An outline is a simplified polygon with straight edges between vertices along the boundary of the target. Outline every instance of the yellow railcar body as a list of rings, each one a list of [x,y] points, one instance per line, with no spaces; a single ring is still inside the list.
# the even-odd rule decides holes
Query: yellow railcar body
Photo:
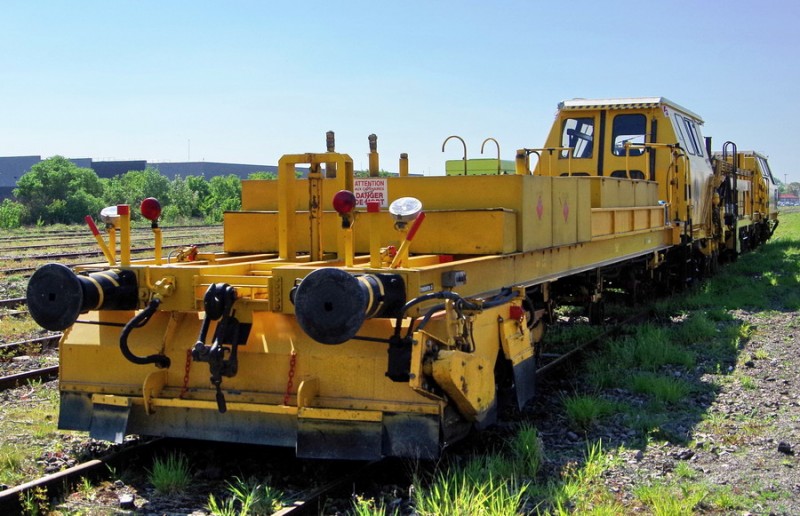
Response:
[[[519,149],[515,161],[487,160],[449,164],[446,177],[355,178],[350,156],[334,152],[285,155],[279,162],[278,181],[248,180],[242,182],[242,210],[224,213],[224,251],[166,260],[159,258],[78,267],[76,279],[54,265],[28,296],[53,325],[63,324],[58,310],[65,291],[82,303],[60,342],[61,428],[87,430],[95,437],[120,441],[127,432],[296,447],[298,456],[367,459],[384,455],[432,457],[471,427],[493,422],[497,408],[497,376],[508,366],[520,406],[531,398],[543,327],[554,285],[580,277],[590,283],[590,300],[600,299],[603,269],[628,270],[654,278],[677,247],[713,253],[722,240],[714,194],[722,176],[711,167],[707,151],[699,146],[701,118],[663,98],[564,102],[544,149]],[[387,202],[411,198],[422,209],[410,215]],[[296,166],[308,165],[308,178],[297,179]],[[122,241],[129,219],[120,208]],[[377,172],[377,153],[372,149],[369,167]],[[766,187],[756,186],[759,211]],[[536,153],[540,158],[532,172],[529,158]],[[356,193],[376,202],[358,204]]]

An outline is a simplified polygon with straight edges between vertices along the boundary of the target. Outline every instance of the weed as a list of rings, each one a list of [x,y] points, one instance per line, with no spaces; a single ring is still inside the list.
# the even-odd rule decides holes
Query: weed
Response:
[[[209,501],[206,507],[212,516],[237,516],[244,513],[239,511],[236,505],[236,500],[232,497],[228,497],[223,500],[218,501],[214,494],[209,494]]]
[[[699,484],[673,484],[655,483],[650,485],[644,485],[634,489],[635,496],[652,510],[653,514],[657,516],[667,516],[690,515],[694,514],[694,509],[708,494],[708,490]]]
[[[654,397],[657,401],[674,404],[678,402],[690,393],[691,387],[687,382],[681,379],[663,376],[650,373],[637,373],[630,378],[629,383],[630,388],[635,392],[646,394]]]
[[[718,325],[708,317],[706,312],[699,311],[692,313],[679,324],[672,327],[671,335],[674,340],[684,345],[690,345],[711,340],[718,336]]]
[[[587,430],[594,423],[603,417],[613,413],[617,410],[617,404],[599,397],[591,395],[574,395],[562,399],[568,417],[575,427],[581,430]]]
[[[265,482],[260,482],[252,477],[245,480],[234,476],[234,482],[228,482],[227,488],[231,495],[223,500],[217,501],[213,494],[209,496],[209,501],[207,507],[212,514],[219,516],[224,516],[240,514],[246,514],[259,515],[272,514],[281,508],[284,495],[281,491],[274,489]]]
[[[709,495],[706,501],[715,508],[727,512],[748,507],[750,503],[750,497],[734,492],[734,489],[730,486],[722,486],[713,490]]]
[[[681,461],[677,463],[674,471],[675,475],[679,478],[691,480],[697,478],[697,473],[687,462]]]
[[[81,477],[79,485],[77,487],[78,492],[86,499],[90,500],[94,498],[94,487],[90,479],[86,477]]]
[[[366,498],[357,495],[353,497],[352,504],[352,510],[347,514],[351,514],[355,516],[382,516],[388,514],[394,515],[398,513],[397,509],[393,510],[390,514],[382,501],[377,502],[372,498]]]
[[[472,478],[462,470],[452,470],[439,473],[431,484],[414,490],[414,502],[416,512],[422,515],[432,515],[447,514],[458,515],[481,514],[516,514],[520,508],[529,484],[520,484],[517,479],[498,479],[490,475],[487,479],[479,480]],[[418,480],[414,485],[420,485]]]
[[[518,473],[528,478],[532,478],[536,476],[544,460],[544,456],[541,440],[535,427],[526,423],[521,426],[516,434],[511,440],[509,444],[513,462],[516,464]]]
[[[148,479],[159,493],[168,494],[180,492],[184,490],[191,480],[188,461],[183,454],[170,453],[166,459],[156,458],[153,464],[152,470],[147,469]]]
[[[46,488],[39,486],[20,494],[21,513],[26,516],[35,516],[48,514],[49,506]]]
[[[747,375],[741,375],[739,378],[739,382],[744,389],[749,390],[754,390],[757,388],[757,384],[756,380],[752,377]]]

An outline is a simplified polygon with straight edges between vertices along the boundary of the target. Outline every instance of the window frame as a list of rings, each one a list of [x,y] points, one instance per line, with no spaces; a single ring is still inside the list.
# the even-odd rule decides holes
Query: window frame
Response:
[[[594,117],[569,117],[564,119],[562,126],[561,137],[561,147],[571,147],[568,144],[570,138],[575,138],[587,142],[585,147],[582,148],[581,155],[576,155],[576,152],[579,148],[576,144],[573,148],[572,159],[592,159],[594,156],[594,150],[596,121]],[[581,127],[585,125],[589,125],[592,132],[588,134],[581,131],[581,133],[592,138],[590,139],[583,139],[568,135],[568,130],[576,131],[578,127]],[[569,157],[570,153],[566,150],[559,151],[559,159],[565,159]],[[572,121],[576,121],[575,127],[567,127],[568,123]],[[588,146],[589,151],[588,155],[582,155]]]
[[[625,157],[626,153],[624,147],[617,148],[616,145],[617,138],[620,136],[631,136],[626,140],[635,143],[646,143],[647,133],[647,116],[642,113],[623,113],[615,115],[612,121],[611,148],[612,155],[619,157]],[[643,130],[640,134],[629,131],[623,133],[620,131],[618,135],[618,120],[625,119],[631,119],[635,117],[640,118],[643,122]],[[645,148],[629,149],[628,157],[638,157],[644,155]],[[638,138],[641,137],[641,142],[637,142],[631,141]],[[626,126],[621,129],[627,129]]]

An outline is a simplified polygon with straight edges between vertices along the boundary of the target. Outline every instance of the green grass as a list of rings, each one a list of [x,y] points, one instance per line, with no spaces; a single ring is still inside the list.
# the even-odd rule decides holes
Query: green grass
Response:
[[[678,403],[691,392],[691,385],[686,381],[679,378],[668,377],[646,372],[641,372],[632,376],[629,381],[629,386],[632,391],[650,396],[656,401],[665,403],[674,404]]]
[[[219,516],[233,516],[243,514],[261,515],[272,514],[280,509],[285,496],[283,492],[270,486],[268,481],[261,481],[253,477],[246,479],[235,477],[233,481],[227,483],[227,490],[231,495],[219,500],[211,493],[207,508],[212,515]],[[371,505],[365,499],[358,505],[362,511]],[[367,512],[360,512],[356,514],[372,514]]]
[[[28,390],[17,395],[25,397],[14,404],[3,404],[3,416],[0,420],[0,434],[8,437],[0,445],[0,483],[8,485],[18,485],[43,474],[43,464],[38,461],[44,452],[52,450],[55,446],[54,441],[59,437],[56,427],[58,407],[57,394],[51,389],[47,389],[39,383],[28,386]],[[22,428],[28,437],[22,439],[12,437],[20,434]]]
[[[457,515],[487,514],[518,514],[529,496],[528,491],[535,481],[544,459],[541,441],[535,428],[528,424],[521,424],[516,433],[506,441],[500,451],[489,453],[480,453],[470,458],[464,463],[445,468],[429,479],[415,474],[413,502],[417,514],[424,515],[452,514]],[[355,514],[376,514],[381,505],[371,500],[357,499],[353,502]]]
[[[575,429],[582,430],[587,430],[596,422],[605,417],[618,411],[618,404],[595,395],[586,395],[576,394],[562,399],[567,417]]]
[[[700,483],[690,483],[670,484],[657,482],[649,485],[642,485],[634,490],[635,496],[657,516],[675,516],[695,514],[695,507],[709,495],[708,489]]]
[[[540,485],[531,486],[530,490],[536,504],[538,513],[559,515],[574,514],[621,514],[625,512],[612,493],[605,489],[602,480],[603,474],[616,465],[616,458],[612,455],[604,452],[600,441],[588,443],[582,463],[569,462],[564,465],[558,478],[552,478]]]
[[[171,453],[165,458],[155,458],[152,469],[147,469],[148,480],[154,487],[156,491],[162,494],[172,494],[184,491],[191,481],[191,475],[188,460],[183,454],[177,453]]]
[[[729,415],[698,412],[684,401],[692,394],[712,395],[722,385],[737,381],[745,390],[758,389],[758,381],[743,370],[745,360],[765,360],[770,357],[764,349],[756,349],[751,357],[739,357],[757,329],[736,317],[736,311],[792,311],[800,308],[800,212],[784,218],[771,243],[724,266],[718,275],[698,288],[656,303],[657,322],[641,326],[610,342],[587,359],[584,373],[589,393],[578,392],[564,399],[565,411],[571,423],[585,429],[607,414],[608,409],[601,407],[604,389],[627,390],[646,397],[649,401],[616,406],[623,416],[617,420],[640,436],[637,446],[646,447],[660,438],[686,445],[675,423],[694,424],[694,430],[713,435],[716,444],[737,445],[754,436],[762,435],[775,421],[752,414]],[[672,476],[638,486],[633,494],[635,502],[620,506],[618,493],[607,490],[597,472],[603,458],[587,456],[586,460],[567,464],[558,479],[531,485],[528,491],[539,514],[624,514],[634,510],[645,513],[670,515],[693,514],[698,511],[724,514],[743,511],[760,511],[767,506],[780,510],[780,501],[787,495],[761,486],[709,486],[689,462],[677,461]],[[712,374],[701,382],[698,375],[704,372]]]
[[[519,482],[517,478],[502,478],[492,475],[475,477],[473,468],[468,467],[463,469],[449,470],[438,474],[431,483],[425,485],[423,489],[414,489],[414,507],[417,514],[434,516],[443,515],[510,515],[517,514],[524,500],[528,484]]]

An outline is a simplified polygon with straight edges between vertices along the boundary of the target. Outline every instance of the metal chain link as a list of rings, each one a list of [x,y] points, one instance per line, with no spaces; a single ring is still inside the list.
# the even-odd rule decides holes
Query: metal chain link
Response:
[[[192,353],[191,349],[187,349],[185,369],[185,374],[184,378],[183,385],[179,398],[183,399],[185,394],[188,392],[188,387],[190,368],[192,360]]]
[[[293,349],[290,356],[288,377],[287,386],[283,402],[284,405],[288,405],[291,392],[293,385],[293,378],[295,374],[296,356],[296,351]]]

